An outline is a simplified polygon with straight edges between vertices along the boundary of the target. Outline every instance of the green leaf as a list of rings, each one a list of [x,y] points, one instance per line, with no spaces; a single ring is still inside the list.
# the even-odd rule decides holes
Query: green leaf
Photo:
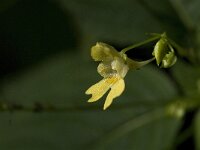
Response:
[[[200,6],[200,1],[198,0],[189,0],[191,1],[185,0],[171,0],[171,2],[174,6],[174,7],[182,18],[183,19],[190,21],[191,23],[197,26],[198,26],[200,22],[199,21],[200,14],[199,10]]]
[[[179,59],[176,64],[172,67],[172,72],[176,80],[180,86],[184,93],[188,94],[189,95],[194,94],[192,93],[197,92],[198,88],[198,81],[200,78],[200,67],[196,66],[193,66],[187,63],[182,61]]]
[[[119,45],[129,44],[137,41],[146,38],[145,33],[159,32],[161,33],[165,31],[172,35],[176,37],[182,37],[184,29],[185,31],[184,27],[177,16],[170,3],[166,0],[160,1],[156,0],[152,1],[136,0],[135,1],[129,0],[122,1],[110,0],[95,0],[95,2],[92,0],[83,0],[85,1],[77,0],[70,0],[66,1],[64,0],[60,0],[63,7],[73,13],[75,20],[80,28],[83,34],[83,43],[87,45],[89,40],[89,43],[97,41],[110,41],[118,44]]]
[[[63,112],[47,112],[35,113],[26,111],[10,113],[1,113],[0,133],[1,132],[0,148],[10,150],[19,150],[23,149],[34,150],[47,150],[61,149],[59,150],[71,149],[75,150],[80,149],[97,149],[101,148],[110,149],[134,149],[141,150],[145,149],[152,150],[160,150],[168,148],[171,144],[176,134],[180,121],[176,119],[169,118],[165,116],[163,108],[166,103],[178,94],[173,84],[165,74],[153,67],[149,66],[137,71],[130,71],[125,79],[126,83],[126,89],[122,96],[116,99],[108,110],[104,111],[102,110],[105,97],[98,102],[93,104],[87,102],[88,97],[84,93],[87,88],[102,78],[97,74],[95,62],[89,61],[77,53],[63,53],[37,66],[22,74],[5,81],[2,90],[2,97],[9,102],[13,102],[17,104],[22,103],[31,107],[35,102],[46,104],[51,104],[57,107],[65,108]],[[162,110],[157,112],[156,110]]]
[[[199,51],[200,43],[200,26],[199,28],[200,20],[200,10],[199,12],[200,6],[200,1],[198,0],[189,0],[191,1],[185,0],[170,0],[171,3],[174,9],[178,15],[183,24],[189,33],[189,34],[185,36],[185,40],[186,38],[188,42],[186,42],[188,44],[189,42],[189,45],[185,45],[190,49],[190,54],[192,53],[194,60],[192,61],[195,61],[196,57],[199,61],[200,55],[200,49]],[[185,41],[184,43],[182,40],[182,45],[184,45]]]

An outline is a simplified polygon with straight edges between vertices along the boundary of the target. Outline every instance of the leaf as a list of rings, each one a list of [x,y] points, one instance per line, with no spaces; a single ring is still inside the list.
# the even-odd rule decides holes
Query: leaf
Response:
[[[179,59],[174,67],[172,67],[172,71],[173,75],[183,91],[185,93],[189,95],[194,94],[192,93],[197,92],[198,88],[198,81],[200,78],[200,68],[197,66],[193,66],[187,63],[182,61]]]
[[[77,150],[78,149],[86,149],[101,148],[98,143],[102,139],[107,138],[111,131],[114,131],[116,137],[108,143],[103,140],[100,145],[107,149],[138,149],[159,150],[168,148],[173,140],[179,126],[180,121],[172,118],[167,118],[165,115],[151,121],[151,117],[161,116],[159,112],[149,116],[151,110],[161,108],[163,114],[163,106],[178,94],[173,84],[166,75],[153,67],[149,66],[137,71],[129,71],[126,81],[126,89],[123,95],[116,99],[108,110],[104,111],[102,110],[105,97],[98,102],[93,104],[86,102],[88,98],[84,93],[87,88],[101,79],[96,70],[96,65],[92,62],[87,60],[77,53],[65,53],[48,60],[42,64],[36,66],[23,74],[17,76],[10,79],[9,82],[4,81],[4,85],[2,88],[2,95],[7,102],[22,103],[30,106],[37,102],[47,104],[52,104],[56,106],[65,108],[64,112],[47,112],[35,113],[29,112],[0,113],[1,117],[0,132],[1,132],[0,145],[1,149],[15,150],[26,149],[31,150],[35,149],[40,150],[49,150],[58,149],[62,150],[69,149]],[[138,120],[141,122],[141,125],[137,126]],[[127,132],[126,124],[130,127]],[[95,143],[98,147],[93,147]],[[132,125],[136,127],[132,129]]]
[[[161,1],[156,0],[152,1],[136,0],[135,1],[129,0],[122,1],[110,0],[96,0],[95,2],[92,0],[83,0],[85,1],[77,0],[70,0],[66,1],[64,0],[60,0],[63,7],[71,12],[75,18],[75,20],[80,28],[83,34],[83,40],[84,46],[91,42],[100,41],[109,41],[115,43],[119,45],[132,44],[138,40],[142,40],[146,37],[145,33],[160,32],[166,32],[178,38],[183,36],[183,33],[186,33],[184,27],[177,16],[171,5],[167,0]]]
[[[191,1],[185,0],[170,0],[170,1],[172,5],[179,17],[182,21],[183,25],[186,27],[190,34],[186,35],[185,38],[189,42],[186,42],[182,41],[182,45],[184,45],[189,49],[192,54],[194,58],[194,60],[192,61],[194,61],[196,57],[199,61],[200,55],[200,50],[199,52],[200,42],[200,30],[199,26],[200,22],[200,10],[199,12],[200,6],[200,1],[198,0],[189,0]],[[185,45],[184,43],[189,43],[189,45]]]
[[[183,0],[175,0],[173,1],[171,0],[171,3],[174,4],[174,8],[178,11],[179,11],[180,18],[181,17],[189,21],[196,26],[198,26],[200,22],[199,23],[200,15],[199,9],[200,7],[200,1],[198,0],[189,0],[191,1]]]

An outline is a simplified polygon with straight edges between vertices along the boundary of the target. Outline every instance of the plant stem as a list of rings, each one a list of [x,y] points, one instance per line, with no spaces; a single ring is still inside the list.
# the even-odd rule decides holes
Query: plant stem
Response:
[[[167,39],[172,46],[176,49],[179,55],[184,57],[188,57],[188,55],[187,51],[175,42],[169,38],[167,38]]]

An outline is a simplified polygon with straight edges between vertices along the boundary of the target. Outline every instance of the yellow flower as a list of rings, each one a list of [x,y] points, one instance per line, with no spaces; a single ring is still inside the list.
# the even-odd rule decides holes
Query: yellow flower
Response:
[[[126,63],[125,56],[122,56],[126,54],[121,54],[115,50],[115,48],[107,44],[98,42],[95,46],[93,46],[91,50],[91,54],[92,58],[96,61],[101,61],[97,69],[98,73],[104,78],[101,81],[91,86],[86,92],[86,94],[92,94],[92,97],[87,101],[90,102],[94,102],[98,100],[110,89],[111,89],[107,97],[103,108],[104,110],[110,106],[114,98],[115,98],[121,95],[125,88],[124,78],[127,73],[129,69],[128,65]]]
[[[105,101],[103,109],[105,110],[106,109],[110,106],[113,101],[113,99],[121,95],[125,88],[124,78],[126,75],[129,69],[138,69],[154,60],[155,58],[150,59],[145,61],[140,61],[142,62],[135,61],[127,57],[125,53],[119,52],[113,47],[109,45],[104,43],[99,42],[94,46],[93,46],[91,50],[91,54],[92,58],[96,61],[102,62],[98,65],[97,70],[99,74],[103,77],[103,79],[97,83],[91,86],[85,93],[88,95],[92,94],[92,97],[87,101],[90,102],[94,102],[98,100],[110,89],[110,91]]]

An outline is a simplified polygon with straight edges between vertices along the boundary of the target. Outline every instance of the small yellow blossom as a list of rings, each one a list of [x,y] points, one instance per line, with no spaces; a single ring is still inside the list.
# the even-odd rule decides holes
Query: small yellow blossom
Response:
[[[103,110],[107,109],[110,106],[113,101],[113,99],[121,95],[125,88],[125,84],[124,79],[129,69],[136,69],[140,68],[145,65],[154,60],[155,58],[148,60],[139,62],[131,59],[126,56],[126,54],[119,52],[113,47],[109,45],[104,43],[99,42],[94,46],[93,46],[91,50],[91,54],[92,58],[96,61],[100,61],[100,63],[97,68],[98,73],[103,77],[103,79],[97,83],[91,86],[85,93],[88,95],[92,94],[92,97],[87,101],[90,102],[94,102],[98,100],[109,90],[110,90],[104,104]]]
[[[92,47],[91,54],[92,58],[96,61],[101,61],[97,69],[98,73],[104,78],[99,82],[90,87],[86,92],[86,94],[92,94],[92,97],[87,101],[90,102],[94,102],[98,100],[110,89],[111,89],[108,95],[104,104],[104,110],[110,106],[114,98],[115,98],[121,95],[125,88],[124,78],[127,73],[129,69],[129,68],[125,61],[124,57],[122,57],[120,53],[116,51],[113,47],[104,43],[97,43],[96,45]]]

